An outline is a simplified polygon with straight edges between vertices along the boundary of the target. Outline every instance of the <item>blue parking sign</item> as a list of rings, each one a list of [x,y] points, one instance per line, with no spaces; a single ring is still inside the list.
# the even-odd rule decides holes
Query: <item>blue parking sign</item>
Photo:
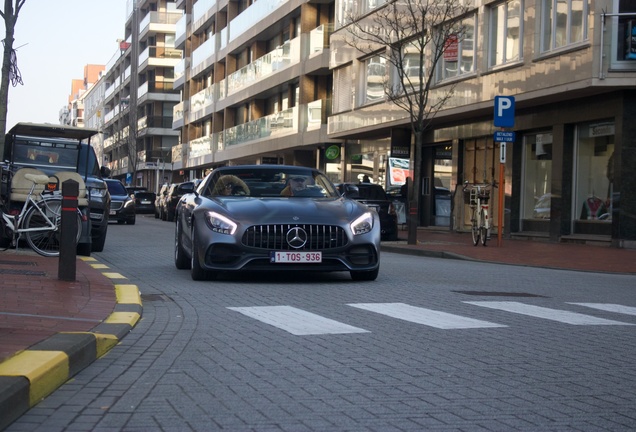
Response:
[[[499,127],[514,127],[515,98],[511,96],[496,96],[494,99],[494,126]]]

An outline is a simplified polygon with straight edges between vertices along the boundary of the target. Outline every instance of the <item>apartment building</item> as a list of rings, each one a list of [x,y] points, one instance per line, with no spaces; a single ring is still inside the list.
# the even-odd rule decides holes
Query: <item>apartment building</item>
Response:
[[[172,129],[173,108],[180,100],[179,92],[174,87],[174,67],[182,57],[182,52],[175,48],[176,23],[184,13],[175,7],[175,3],[164,0],[129,0],[126,5],[125,38],[120,41],[119,53],[107,65],[105,76],[104,115],[104,159],[111,170],[113,177],[122,179],[128,184],[147,187],[151,190],[156,190],[159,184],[170,180],[171,171],[165,167],[171,167],[173,148],[179,144],[179,132]]]
[[[181,91],[182,101],[174,108],[173,129],[180,131],[181,157],[178,168],[191,178],[201,178],[208,169],[227,164],[278,164],[282,163],[322,167],[326,148],[334,144],[338,150],[340,141],[327,138],[327,117],[329,113],[332,85],[329,58],[328,36],[332,28],[334,13],[334,1],[280,0],[237,1],[219,0],[178,0],[175,4],[184,11],[184,16],[177,24],[176,47],[183,50],[184,56],[175,69],[175,88]]]
[[[458,18],[466,30],[464,37],[450,55],[445,55],[435,71],[435,84],[431,91],[432,99],[451,84],[456,85],[453,97],[435,118],[422,147],[421,192],[419,203],[419,225],[451,224],[454,230],[468,230],[469,214],[462,192],[463,182],[479,183],[497,181],[500,168],[500,143],[494,141],[494,99],[498,96],[514,96],[514,141],[507,143],[505,162],[505,226],[512,235],[555,241],[594,242],[622,247],[636,247],[636,121],[636,3],[622,0],[525,0],[481,1],[477,0],[468,14]],[[392,74],[389,69],[373,67],[377,57],[344,47],[344,34],[350,24],[343,19],[337,19],[330,47],[333,54],[330,65],[334,76],[333,113],[328,119],[328,137],[345,141],[343,152],[350,155],[360,153],[376,161],[375,167],[386,167],[384,162],[376,159],[391,156],[391,146],[409,148],[411,141],[406,113],[373,94],[374,81],[378,74]],[[383,5],[375,2],[356,2],[336,0],[336,9],[362,16]],[[436,218],[436,192],[450,193],[453,203],[450,220]],[[496,231],[502,224],[498,217],[497,199],[493,198],[490,203]],[[377,169],[373,174],[380,177],[383,173]]]
[[[85,94],[99,79],[105,67],[102,65],[89,64],[84,66],[83,79],[73,79],[71,83],[71,91],[68,97],[68,103],[59,111],[59,124],[77,127],[84,127],[84,100]]]

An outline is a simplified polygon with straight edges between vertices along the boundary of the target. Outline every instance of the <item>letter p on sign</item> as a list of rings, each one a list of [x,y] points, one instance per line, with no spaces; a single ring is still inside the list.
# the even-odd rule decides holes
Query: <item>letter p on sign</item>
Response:
[[[496,96],[494,100],[494,126],[499,127],[514,127],[514,122],[515,100],[513,96]]]

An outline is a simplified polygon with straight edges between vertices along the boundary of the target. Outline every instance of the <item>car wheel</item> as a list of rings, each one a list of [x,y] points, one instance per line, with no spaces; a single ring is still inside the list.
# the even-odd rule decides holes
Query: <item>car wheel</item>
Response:
[[[131,217],[133,218],[130,218],[127,222],[128,225],[135,225],[136,221],[136,217]]]
[[[104,248],[107,232],[107,226],[106,228],[100,237],[92,242],[92,246],[91,248],[92,252],[102,252]]]
[[[370,271],[351,271],[350,273],[352,280],[357,281],[372,281],[376,280],[379,273],[379,267],[374,270]]]
[[[125,223],[125,220],[118,220],[117,223],[118,224],[120,225]]]
[[[196,232],[193,225],[191,237],[191,245],[192,249],[191,254],[191,278],[196,281],[201,281],[208,280],[210,276],[206,270],[201,267],[198,254],[196,242]]]
[[[175,261],[175,265],[177,269],[191,269],[191,262],[186,255],[181,243],[182,231],[181,224],[177,220],[175,231],[175,255],[174,257]]]

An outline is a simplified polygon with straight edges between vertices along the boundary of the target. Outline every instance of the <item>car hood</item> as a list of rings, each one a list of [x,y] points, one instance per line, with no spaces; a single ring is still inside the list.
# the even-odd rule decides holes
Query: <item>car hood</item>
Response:
[[[236,198],[232,197],[226,198],[217,197],[212,200],[225,210],[227,214],[239,222],[251,224],[289,223],[310,224],[336,224],[338,220],[342,223],[349,223],[369,209],[367,207],[355,201],[343,198],[325,198],[321,199],[309,198]]]

